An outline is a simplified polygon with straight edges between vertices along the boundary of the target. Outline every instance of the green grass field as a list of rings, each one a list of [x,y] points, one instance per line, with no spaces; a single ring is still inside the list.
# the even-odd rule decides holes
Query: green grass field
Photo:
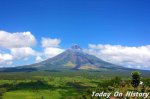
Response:
[[[96,91],[101,92],[101,91],[110,92],[112,93],[116,91],[120,91],[124,93],[129,90],[134,90],[134,89],[131,84],[131,80],[130,73],[126,75],[123,74],[116,77],[117,75],[116,74],[112,75],[96,72],[78,72],[80,71],[67,72],[63,71],[65,72],[33,72],[7,73],[0,73],[0,99],[98,99],[96,98],[91,97],[92,91]],[[142,77],[142,80],[145,84],[144,91],[146,92],[150,92],[150,79],[147,74]],[[140,92],[143,90],[143,86],[139,86],[137,90]],[[128,98],[131,99],[133,98]]]

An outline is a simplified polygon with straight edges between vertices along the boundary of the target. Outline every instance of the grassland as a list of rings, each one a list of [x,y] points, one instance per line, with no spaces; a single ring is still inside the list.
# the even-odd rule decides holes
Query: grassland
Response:
[[[91,98],[92,91],[96,91],[101,92],[101,91],[110,92],[120,91],[124,93],[129,90],[135,90],[131,85],[130,72],[126,72],[126,74],[124,74],[120,73],[118,76],[118,72],[116,73],[104,72],[78,71],[40,71],[36,72],[1,72],[0,75],[0,99],[98,99],[97,97],[93,98],[92,96]],[[150,79],[148,73],[144,73],[146,74],[142,75],[142,80],[145,84],[145,86],[139,86],[137,90],[140,92],[142,91],[146,92],[150,92]]]

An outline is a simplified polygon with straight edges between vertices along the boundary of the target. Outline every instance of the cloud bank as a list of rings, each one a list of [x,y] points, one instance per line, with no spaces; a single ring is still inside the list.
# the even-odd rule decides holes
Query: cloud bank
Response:
[[[63,52],[65,50],[60,47],[61,40],[57,38],[53,38],[43,37],[41,38],[40,45],[37,46],[36,43],[37,41],[34,35],[30,32],[29,31],[25,32],[20,32],[12,33],[4,31],[0,31],[0,67],[14,66],[14,61],[24,61],[28,62],[27,60],[31,57],[35,58],[34,59],[32,63],[39,62],[44,60],[55,56]],[[141,69],[146,69],[150,70],[150,45],[135,47],[126,46],[118,45],[108,45],[110,44],[105,45],[99,44],[97,45],[93,44],[89,44],[87,49],[84,49],[85,52],[96,56],[104,60],[115,64],[124,66],[125,67]],[[34,46],[36,46],[36,48],[40,48],[43,49],[39,51],[33,49]]]
[[[35,51],[30,47],[34,47],[32,46],[36,45],[36,40],[34,36],[31,32],[27,31],[28,32],[18,32],[12,33],[0,30],[0,51],[1,49],[0,54],[0,67],[4,67],[11,66],[13,65],[13,61],[15,60],[19,60],[20,61],[26,59],[28,59],[28,57],[33,56],[35,55],[36,51]]]
[[[52,39],[53,38],[47,38],[42,37],[41,42],[41,46],[43,50],[44,51],[37,51],[32,48],[34,46],[35,46],[37,41],[34,35],[30,32],[29,31],[25,32],[20,32],[12,33],[0,30],[0,67],[4,67],[11,66],[13,65],[13,61],[22,61],[27,60],[31,57],[33,57],[35,58],[35,62],[39,62],[46,59],[53,57],[60,53],[64,51],[64,50],[59,47],[61,40],[56,38]]]
[[[55,56],[63,52],[65,50],[59,47],[61,45],[59,45],[61,42],[61,40],[56,38],[52,39],[53,38],[45,38],[43,37],[41,41],[41,44],[44,49],[42,56],[43,54],[46,60],[47,59]]]
[[[49,38],[44,38],[43,36],[41,43],[42,47],[59,47],[59,45],[61,41],[60,39],[54,38],[55,39]]]
[[[23,47],[19,48],[11,48],[10,51],[11,51],[11,55],[12,55],[14,59],[24,59],[31,56],[36,56],[37,52],[36,54],[36,50],[35,52],[32,48],[28,47]]]
[[[13,56],[10,54],[4,54],[0,53],[0,67],[3,66],[3,67],[12,65]]]
[[[99,44],[97,45],[93,44],[89,44],[88,49],[85,49],[84,51],[91,54],[96,56],[104,60],[112,63],[121,65],[127,67],[131,68],[144,69],[149,69],[150,71],[150,45],[135,47],[124,46],[118,45],[108,45],[110,44],[106,45]]]
[[[36,39],[35,38],[31,33],[31,32],[26,31],[28,32],[21,32],[11,33],[4,31],[0,31],[0,48],[17,48],[24,47],[28,47],[32,46],[36,44]]]

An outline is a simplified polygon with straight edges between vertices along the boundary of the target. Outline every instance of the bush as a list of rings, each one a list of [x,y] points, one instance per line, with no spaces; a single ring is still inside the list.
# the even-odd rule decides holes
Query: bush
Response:
[[[0,88],[0,99],[2,99],[2,95],[7,91],[6,88]]]
[[[108,90],[110,91],[114,91],[116,89],[114,87],[110,86],[108,86]]]
[[[11,86],[13,87],[9,89],[11,90],[24,89],[35,89],[33,90],[42,89],[47,89],[51,86],[49,85],[45,82],[43,81],[38,80],[34,82],[33,81],[29,82],[22,82],[13,86]]]
[[[146,79],[142,79],[142,80],[144,83],[144,85],[150,87],[150,78],[144,78]]]
[[[115,86],[115,87],[119,85],[121,81],[122,81],[120,77],[116,77],[110,80],[106,80],[102,82],[99,83],[98,86],[99,87],[107,88],[109,86]]]

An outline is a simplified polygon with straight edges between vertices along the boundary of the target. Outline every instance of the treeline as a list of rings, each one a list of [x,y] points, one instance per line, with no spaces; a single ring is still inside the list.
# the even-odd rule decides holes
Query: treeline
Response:
[[[43,89],[50,89],[53,87],[50,85],[45,81],[37,80],[37,81],[23,82],[18,82],[20,83],[15,82],[10,84],[8,83],[7,83],[0,85],[0,99],[2,99],[2,95],[6,92],[16,90],[28,90],[37,91]]]
[[[13,83],[9,84],[7,83],[0,85],[0,88],[4,88],[8,91],[17,90],[28,89],[32,89],[30,90],[35,89],[48,89],[52,87],[53,86],[49,85],[46,81],[36,80],[38,81],[23,82],[16,83],[18,82],[15,83],[17,84]]]

